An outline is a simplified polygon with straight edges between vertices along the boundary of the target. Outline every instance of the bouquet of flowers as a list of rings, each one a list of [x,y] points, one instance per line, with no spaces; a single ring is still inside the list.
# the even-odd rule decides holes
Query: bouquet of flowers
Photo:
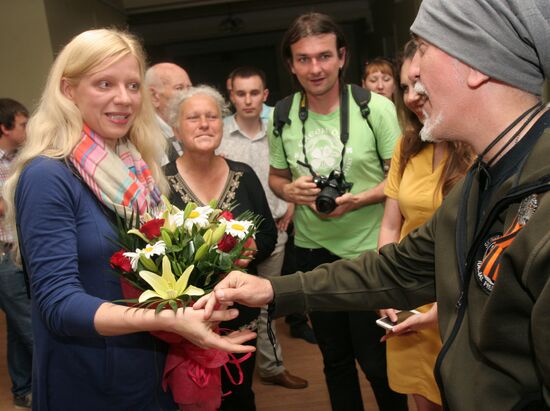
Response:
[[[217,209],[215,201],[202,207],[189,202],[184,210],[179,210],[164,197],[162,206],[141,216],[133,214],[117,221],[119,250],[110,257],[110,264],[121,277],[121,284],[126,303],[147,308],[176,310],[193,303],[194,299],[212,290],[225,274],[243,266],[238,263],[249,257],[243,256],[250,250],[250,244],[260,222],[259,216],[246,212],[235,218],[229,210]],[[228,354],[215,350],[205,350],[195,346],[179,336],[165,332],[157,332],[153,334],[171,344],[164,370],[163,387],[169,386],[176,402],[186,409],[215,409],[221,399],[220,367],[229,361]]]

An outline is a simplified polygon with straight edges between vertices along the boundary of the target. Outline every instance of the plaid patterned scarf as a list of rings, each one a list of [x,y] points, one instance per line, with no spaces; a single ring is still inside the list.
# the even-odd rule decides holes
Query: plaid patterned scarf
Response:
[[[148,207],[156,206],[160,201],[160,193],[154,181],[149,168],[134,145],[126,139],[118,141],[115,153],[107,147],[102,137],[97,134],[84,124],[81,141],[75,146],[70,158],[75,167],[83,179],[100,201],[110,209],[116,212],[122,217],[136,209],[141,214],[147,211]]]

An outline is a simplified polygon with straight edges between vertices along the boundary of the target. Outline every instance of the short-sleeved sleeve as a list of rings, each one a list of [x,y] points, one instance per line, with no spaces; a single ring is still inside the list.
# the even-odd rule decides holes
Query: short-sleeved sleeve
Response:
[[[285,151],[283,145],[282,136],[274,136],[273,118],[273,114],[268,123],[269,154],[269,161],[271,166],[278,169],[285,169],[289,167],[286,157]]]
[[[388,98],[379,95],[375,93],[371,93],[371,101],[369,105],[370,110],[369,121],[373,129],[376,140],[379,156],[385,160],[392,158],[393,153],[396,142],[401,133],[394,104]]]
[[[386,183],[384,190],[384,194],[388,197],[393,199],[397,199],[402,177],[399,172],[400,166],[400,158],[402,137],[396,143],[394,152],[391,160],[391,164]]]

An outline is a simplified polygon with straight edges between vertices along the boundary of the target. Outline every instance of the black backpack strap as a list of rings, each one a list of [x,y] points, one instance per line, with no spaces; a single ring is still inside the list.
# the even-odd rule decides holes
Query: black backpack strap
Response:
[[[292,93],[276,103],[274,108],[273,117],[273,132],[276,137],[282,137],[282,130],[285,125],[290,125],[291,121],[289,115],[294,95]]]
[[[355,84],[351,84],[351,92],[355,102],[359,107],[362,115],[364,119],[368,121],[368,117],[370,113],[370,108],[368,107],[371,97],[371,93],[370,91],[359,86]],[[372,130],[372,128],[369,122],[369,126]]]
[[[370,110],[368,105],[370,101],[371,97],[371,92],[355,84],[351,84],[351,92],[354,100],[359,107],[360,108],[361,114],[366,121],[369,127],[373,134],[374,138],[376,152],[379,158],[380,163],[385,175],[388,171],[383,159],[379,152],[378,147],[377,140],[377,136],[369,120]]]

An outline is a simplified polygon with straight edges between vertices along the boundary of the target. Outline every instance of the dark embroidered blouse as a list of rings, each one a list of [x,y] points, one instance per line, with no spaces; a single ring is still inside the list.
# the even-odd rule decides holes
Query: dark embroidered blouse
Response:
[[[254,260],[247,268],[248,273],[256,273],[256,265],[271,255],[277,240],[277,229],[271,214],[264,190],[257,176],[251,167],[243,163],[225,159],[230,169],[224,189],[218,200],[218,208],[227,209],[234,205],[232,212],[236,216],[248,210],[260,215],[263,219],[255,238],[258,250]],[[205,205],[193,192],[178,172],[175,161],[164,166],[164,171],[171,188],[169,199],[175,206],[183,209],[187,203],[191,201],[201,206]]]

